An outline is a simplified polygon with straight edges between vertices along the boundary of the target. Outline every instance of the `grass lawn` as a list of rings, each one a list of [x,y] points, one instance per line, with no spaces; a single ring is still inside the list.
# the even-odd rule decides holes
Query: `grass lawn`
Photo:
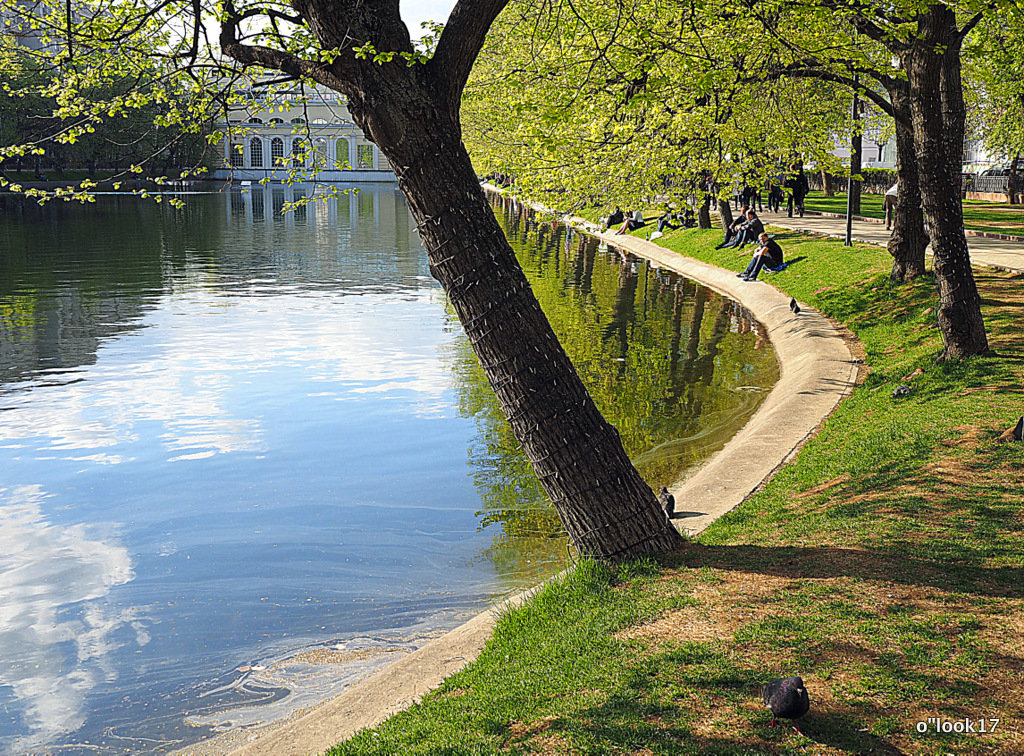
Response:
[[[657,562],[628,563],[615,571],[589,562],[502,619],[480,659],[409,710],[333,749],[330,754],[935,754],[1024,754],[1024,444],[999,443],[996,438],[1024,412],[1024,333],[1020,327],[1024,277],[986,271],[977,272],[991,345],[1000,355],[951,364],[933,364],[942,344],[935,323],[936,284],[930,276],[898,289],[888,287],[889,257],[880,248],[816,239],[773,228],[789,259],[805,258],[766,280],[848,326],[863,344],[868,372],[864,384],[837,408],[818,434],[770,483],[677,554]],[[770,717],[759,701],[759,686],[773,676],[797,673],[806,680],[813,706],[798,735],[786,727],[769,728]],[[714,250],[719,231],[680,230],[658,240],[668,248],[739,271],[750,251]],[[985,724],[994,733],[937,733],[928,718]],[[912,385],[909,397],[893,398],[893,388]]]
[[[1024,237],[1024,206],[971,200],[963,200],[963,206],[965,227],[969,229],[1017,235]],[[846,214],[846,193],[838,193],[831,197],[825,197],[820,191],[808,194],[805,205],[808,210]],[[860,215],[875,218],[884,218],[881,195],[863,194]]]

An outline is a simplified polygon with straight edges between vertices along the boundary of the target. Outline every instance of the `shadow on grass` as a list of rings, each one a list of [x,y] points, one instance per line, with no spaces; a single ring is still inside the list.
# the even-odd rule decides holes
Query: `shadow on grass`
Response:
[[[847,577],[937,588],[946,591],[993,597],[1024,598],[1024,570],[1016,567],[983,567],[972,565],[953,570],[948,562],[919,559],[879,550],[831,547],[768,546],[744,545],[709,546],[690,542],[683,550],[666,559],[667,565],[694,568],[707,567],[797,579],[813,579]]]
[[[831,747],[843,752],[861,754],[898,755],[906,753],[879,737],[865,731],[862,718],[839,712],[825,712],[809,715],[800,725],[801,730],[806,737],[820,744]],[[877,711],[870,719],[877,719]]]

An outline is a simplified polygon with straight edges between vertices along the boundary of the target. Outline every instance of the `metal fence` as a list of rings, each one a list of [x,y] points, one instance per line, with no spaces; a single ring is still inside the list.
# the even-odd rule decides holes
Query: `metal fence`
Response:
[[[1008,190],[1009,176],[980,176],[972,174],[962,174],[962,192],[966,194],[968,192],[979,192],[997,194],[1008,194]]]

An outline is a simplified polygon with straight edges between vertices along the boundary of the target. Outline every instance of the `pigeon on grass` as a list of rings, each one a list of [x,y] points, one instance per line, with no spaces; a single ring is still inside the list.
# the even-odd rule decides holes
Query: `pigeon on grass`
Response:
[[[791,719],[794,730],[799,735],[803,735],[796,724],[796,720],[808,712],[810,706],[808,694],[801,677],[797,676],[773,679],[762,688],[762,696],[764,704],[774,715],[770,726],[775,727],[777,718]]]

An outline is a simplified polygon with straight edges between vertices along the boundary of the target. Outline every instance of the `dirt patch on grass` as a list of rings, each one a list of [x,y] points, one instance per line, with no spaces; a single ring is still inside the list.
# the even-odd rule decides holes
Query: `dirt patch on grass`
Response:
[[[613,636],[620,640],[703,642],[731,639],[739,627],[764,615],[765,609],[761,602],[792,583],[792,579],[761,575],[749,575],[742,573],[725,573],[722,580],[714,584],[696,584],[689,595],[697,602],[693,605],[669,611],[653,621],[623,629]]]
[[[850,481],[852,476],[848,473],[844,473],[825,482],[797,494],[793,498],[799,500],[811,498],[828,490],[836,486]]]
[[[542,756],[570,756],[579,752],[572,745],[571,741],[558,735],[546,734],[547,735],[536,736],[521,743],[520,745],[530,748],[531,751]]]

